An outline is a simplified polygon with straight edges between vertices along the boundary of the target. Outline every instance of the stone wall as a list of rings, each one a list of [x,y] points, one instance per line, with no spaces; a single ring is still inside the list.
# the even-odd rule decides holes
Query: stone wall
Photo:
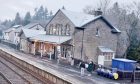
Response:
[[[116,52],[117,44],[117,35],[112,33],[110,27],[104,22],[100,19],[96,21],[87,25],[86,27],[85,25],[86,29],[84,31],[83,48],[83,54],[82,59],[86,61],[86,60],[91,59],[95,62],[97,62],[97,50],[98,46],[104,46],[111,49]],[[83,31],[81,30],[79,30],[75,35],[75,58],[79,58],[77,59],[81,58],[81,54],[82,40]],[[97,29],[98,27],[100,35],[98,36],[96,36]]]
[[[47,34],[49,34],[49,28],[52,23],[55,28],[56,26],[56,24],[62,24],[63,25],[63,29],[64,29],[66,24],[69,24],[70,26],[70,35],[74,35],[73,34],[75,27],[73,23],[67,18],[69,17],[66,17],[60,10],[48,24],[46,27]]]
[[[70,34],[72,37],[71,43],[74,45],[74,55],[73,55],[75,59],[78,59],[86,61],[89,59],[91,59],[95,62],[97,62],[97,47],[100,46],[104,46],[111,49],[116,52],[117,44],[117,35],[112,33],[111,30],[111,29],[104,21],[100,19],[85,26],[87,28],[84,31],[83,47],[83,51],[81,48],[82,48],[82,42],[83,30],[79,29],[76,29],[73,23],[60,11],[59,11],[50,22],[47,26],[46,28],[47,32],[48,35],[49,33],[49,27],[51,24],[56,25],[56,24],[60,24],[64,25],[69,24],[71,29]],[[100,35],[98,36],[96,36],[97,27],[99,30]],[[82,55],[81,57],[81,53],[82,51]]]

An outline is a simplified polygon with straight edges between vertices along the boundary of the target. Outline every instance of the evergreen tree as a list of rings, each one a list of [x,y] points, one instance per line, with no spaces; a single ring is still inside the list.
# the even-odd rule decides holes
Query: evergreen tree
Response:
[[[17,13],[14,21],[14,25],[21,25],[22,23],[22,21],[19,13]]]
[[[5,27],[9,27],[8,28],[12,26],[13,22],[10,20],[6,20],[0,24],[4,25]]]
[[[37,20],[44,20],[45,18],[44,14],[45,15],[44,11],[44,7],[42,6],[41,5],[39,9],[37,8],[35,8],[35,11],[34,18],[32,19]]]
[[[7,26],[6,25],[8,22],[7,18],[5,21],[0,24]]]
[[[44,13],[44,19],[47,20],[48,16],[48,10],[49,9],[45,8]]]
[[[34,12],[35,12],[33,18],[33,20],[37,20],[38,18],[37,13],[38,9],[36,8],[35,7]]]
[[[50,17],[54,15],[53,14],[52,9],[49,14]]]
[[[127,55],[127,58],[133,60],[140,61],[140,42],[137,42],[139,41],[135,39],[134,41],[133,39],[133,41],[130,45]]]
[[[42,6],[38,7],[40,8],[35,8],[35,13],[33,17],[33,20],[46,20],[51,16],[53,15],[52,11],[49,12],[47,8],[45,8]]]
[[[27,12],[24,18],[23,25],[26,25],[30,23],[31,21],[31,17],[30,12]]]
[[[39,6],[41,7],[39,8],[37,13],[39,17],[38,21],[39,20],[44,20],[44,7],[43,6]]]

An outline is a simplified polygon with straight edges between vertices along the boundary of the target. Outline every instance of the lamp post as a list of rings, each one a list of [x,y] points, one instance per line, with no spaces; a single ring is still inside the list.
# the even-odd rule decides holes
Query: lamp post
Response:
[[[83,44],[84,36],[84,27],[82,31],[83,31],[82,37],[82,41],[81,50],[81,58],[84,62],[83,54],[83,50],[84,42]]]

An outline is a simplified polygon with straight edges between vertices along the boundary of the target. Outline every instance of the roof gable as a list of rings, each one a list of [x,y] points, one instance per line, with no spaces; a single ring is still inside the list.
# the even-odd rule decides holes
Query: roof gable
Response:
[[[24,32],[25,37],[28,38],[41,34],[46,34],[46,32],[41,30],[37,30],[27,29],[22,29],[22,30],[19,34],[20,37]]]
[[[60,12],[61,10],[63,14],[67,17],[68,17],[68,18],[76,27],[80,27],[85,24],[86,24],[92,20],[98,17],[98,16],[91,15],[83,13],[74,12],[65,10],[64,9],[60,9]]]
[[[39,25],[43,28],[45,28],[43,26],[38,23],[30,23],[22,27],[24,29],[31,29],[36,26]]]
[[[115,27],[105,18],[102,16],[100,16],[96,18],[86,24],[81,27],[82,28],[83,28],[87,25],[95,21],[100,19],[104,22],[111,28],[111,32],[114,33],[120,33],[121,31]]]
[[[104,46],[98,46],[99,50],[102,52],[115,52],[109,48],[108,48]]]
[[[15,28],[10,28],[4,31],[5,33],[9,33],[15,30]]]
[[[113,33],[120,33],[121,31],[113,26],[112,25],[112,24],[107,21],[102,15],[97,16],[83,13],[74,12],[63,9],[59,9],[57,13],[55,15],[46,26],[47,28],[47,26],[53,19],[58,13],[59,12],[61,11],[75,26],[76,28],[83,29],[85,25],[87,25],[96,20],[101,19],[110,27]]]

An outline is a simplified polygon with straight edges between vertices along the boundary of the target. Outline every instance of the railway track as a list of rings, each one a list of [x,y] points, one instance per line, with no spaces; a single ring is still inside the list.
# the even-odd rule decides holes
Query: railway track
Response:
[[[5,76],[4,75],[0,70],[0,76],[3,78],[0,78],[2,81],[0,81],[2,84],[12,84],[12,82]]]
[[[8,65],[11,68],[18,73],[28,81],[31,83],[26,83],[28,82],[24,83],[25,82],[23,81],[22,81],[23,83],[19,82],[21,83],[13,83],[15,84],[75,84],[75,82],[78,82],[74,80],[75,81],[72,81],[68,79],[66,78],[68,77],[63,77],[63,76],[52,71],[48,71],[52,69],[47,68],[43,68],[45,67],[38,65],[40,64],[36,64],[36,63],[29,60],[25,58],[25,59],[21,57],[20,56],[24,55],[18,54],[17,56],[15,55],[8,52],[5,51],[7,50],[0,50],[0,62],[1,60],[0,64],[1,64],[2,64],[1,62],[5,63],[2,65],[4,66],[5,66],[4,64]],[[1,65],[0,66],[0,71],[1,69],[2,68],[4,67],[1,67]],[[18,80],[24,80],[20,77],[21,79]],[[3,73],[6,74],[8,73]],[[11,73],[14,74],[16,73]],[[1,70],[3,71],[5,70]],[[13,78],[15,78],[14,76]],[[18,56],[19,55],[19,58]]]
[[[44,83],[33,76],[29,73],[28,73],[20,68],[13,64],[10,63],[12,62],[9,62],[3,58],[1,56],[0,59],[0,66],[4,66],[2,67],[6,68],[6,70],[9,69],[8,73],[9,72],[11,71],[11,74],[8,75],[11,75],[6,78],[9,79],[11,83],[9,84],[44,84]],[[5,71],[4,69],[2,73],[5,73],[3,72]],[[15,76],[15,77],[12,77],[12,75]],[[15,75],[16,73],[16,76]]]

